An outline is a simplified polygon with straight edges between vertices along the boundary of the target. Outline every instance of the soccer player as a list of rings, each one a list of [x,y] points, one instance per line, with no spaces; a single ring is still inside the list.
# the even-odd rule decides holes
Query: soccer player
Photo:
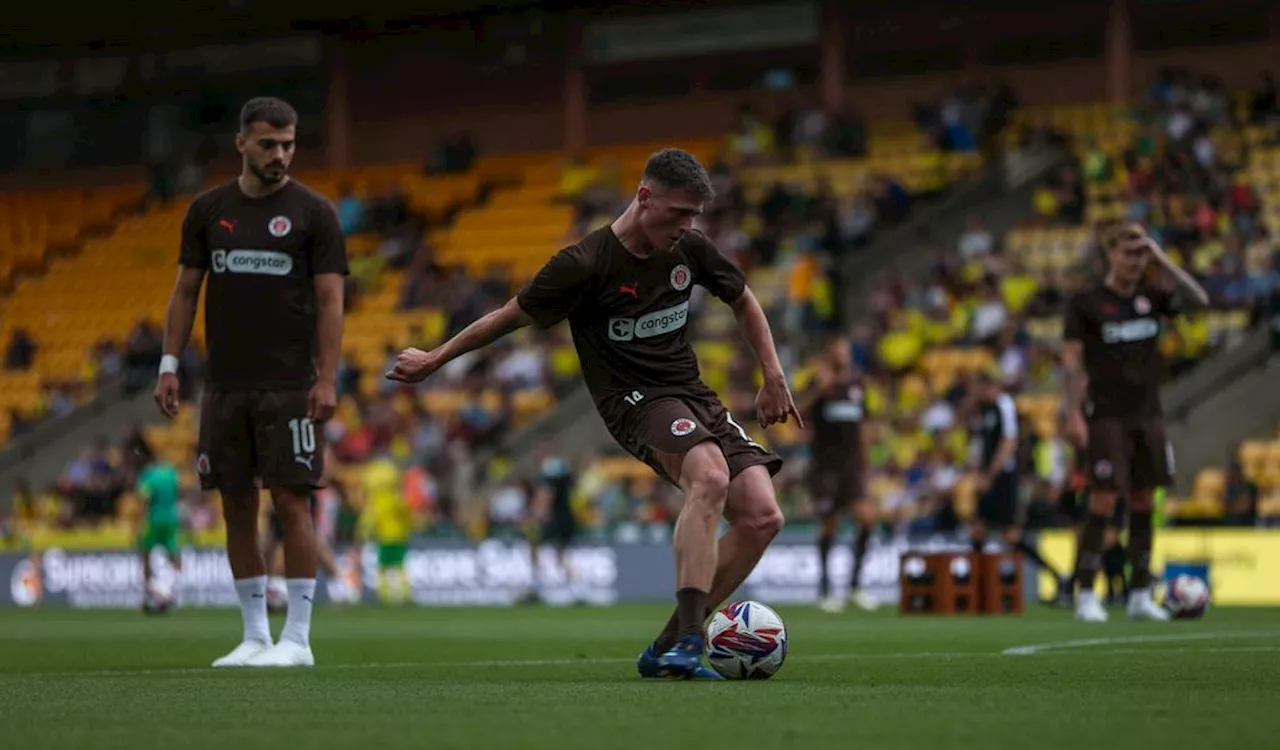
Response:
[[[572,593],[573,575],[567,560],[567,553],[578,528],[572,505],[572,495],[576,480],[576,476],[567,461],[556,456],[544,448],[540,457],[540,479],[533,496],[533,520],[538,526],[530,532],[530,552],[534,589],[532,598],[537,598],[537,588],[539,573],[539,552],[543,545],[548,543],[555,549],[557,562]]]
[[[977,512],[970,524],[970,538],[974,553],[982,553],[992,531],[998,532],[1007,546],[1025,555],[1061,583],[1062,577],[1024,538],[1024,534],[1017,521],[1020,485],[1017,458],[1018,432],[1018,418],[1014,399],[1003,387],[996,372],[983,370],[976,375],[971,386],[977,409],[971,424],[971,433],[977,453],[977,489],[979,493]]]
[[[1163,366],[1159,345],[1162,323],[1186,303],[1207,304],[1208,296],[1195,280],[1175,265],[1139,224],[1124,223],[1107,232],[1102,242],[1110,265],[1103,283],[1072,296],[1064,320],[1063,361],[1067,376],[1064,391],[1069,437],[1086,448],[1085,466],[1091,490],[1087,514],[1080,535],[1076,619],[1085,622],[1105,622],[1108,615],[1093,592],[1095,577],[1100,566],[1106,530],[1119,495],[1129,498],[1128,554],[1132,571],[1128,603],[1128,616],[1141,620],[1168,620],[1168,614],[1151,598],[1151,566],[1153,491],[1171,478],[1173,469],[1172,447],[1166,439],[1159,393]],[[1153,260],[1175,280],[1175,291],[1143,281],[1149,263]],[[1088,387],[1085,403],[1078,402],[1082,382]]]
[[[764,384],[755,401],[761,426],[784,422],[792,415],[803,426],[776,352],[768,322],[743,273],[691,224],[713,197],[710,178],[695,156],[672,147],[651,155],[630,206],[614,221],[554,255],[516,297],[432,351],[404,350],[387,377],[402,382],[419,382],[455,358],[533,323],[546,328],[568,318],[585,381],[601,416],[614,438],[628,451],[684,491],[684,503],[674,528],[677,609],[654,643],[641,654],[636,665],[642,676],[715,679],[719,676],[701,663],[706,617],[743,582],[784,523],[770,478],[782,467],[781,458],[753,441],[701,379],[687,328],[692,287],[697,282],[732,308],[743,334],[763,369]],[[723,514],[731,527],[717,543],[717,523]]]
[[[173,417],[179,409],[178,361],[189,341],[201,288],[206,279],[207,383],[201,406],[197,469],[203,490],[220,490],[227,531],[227,551],[243,616],[243,642],[212,666],[311,666],[310,627],[317,561],[309,494],[323,474],[323,423],[332,416],[336,402],[335,385],[343,328],[343,281],[348,269],[345,245],[334,208],[324,196],[289,178],[288,169],[294,155],[297,115],[289,104],[274,98],[254,98],[242,108],[236,143],[244,161],[240,177],[201,194],[191,203],[183,223],[179,271],[169,305],[156,401],[166,416]],[[266,612],[266,566],[258,536],[258,482],[268,490],[284,531],[289,613],[278,643],[273,645]]]
[[[870,452],[868,432],[862,428],[865,417],[864,390],[853,365],[850,343],[842,337],[830,343],[812,383],[800,400],[800,413],[807,414],[811,433],[811,498],[821,522],[818,539],[820,608],[831,613],[843,612],[847,597],[831,595],[828,562],[841,515],[851,511],[858,528],[853,549],[853,563],[849,597],[861,609],[873,611],[878,603],[860,588],[862,565],[877,518],[877,504],[866,496],[865,488]]]
[[[153,581],[153,572],[150,556],[155,547],[164,548],[174,569],[181,570],[178,537],[180,523],[179,504],[180,485],[177,468],[164,460],[153,460],[141,470],[137,482],[137,495],[145,505],[145,526],[138,536],[138,549],[141,559],[145,587]]]
[[[358,500],[362,507],[359,523],[361,535],[377,544],[379,598],[385,603],[402,604],[408,600],[411,593],[410,581],[405,574],[404,567],[414,523],[412,511],[402,491],[400,470],[387,451],[382,450],[361,468]]]

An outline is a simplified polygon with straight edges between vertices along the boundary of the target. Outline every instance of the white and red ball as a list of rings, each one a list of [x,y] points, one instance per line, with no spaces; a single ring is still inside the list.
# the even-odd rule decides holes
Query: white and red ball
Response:
[[[788,648],[787,632],[782,619],[772,608],[755,601],[741,601],[730,604],[714,614],[707,632],[707,656],[709,664],[726,679],[766,679],[774,675],[784,663]]]
[[[1169,584],[1165,594],[1164,605],[1174,619],[1194,619],[1203,616],[1209,602],[1209,591],[1207,583],[1198,576],[1184,574],[1176,576]]]

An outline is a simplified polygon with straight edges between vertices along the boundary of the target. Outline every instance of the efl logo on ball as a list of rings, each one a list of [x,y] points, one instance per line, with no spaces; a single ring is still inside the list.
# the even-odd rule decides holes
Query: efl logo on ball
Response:
[[[679,264],[672,269],[670,276],[670,283],[673,288],[678,291],[683,291],[690,286],[692,279],[692,275],[690,270],[685,264]]]
[[[696,430],[697,425],[693,420],[685,418],[680,418],[673,421],[670,430],[673,435],[677,437],[687,436]]]
[[[287,217],[282,215],[271,219],[268,225],[268,229],[271,235],[278,238],[288,235],[292,228],[291,220]]]

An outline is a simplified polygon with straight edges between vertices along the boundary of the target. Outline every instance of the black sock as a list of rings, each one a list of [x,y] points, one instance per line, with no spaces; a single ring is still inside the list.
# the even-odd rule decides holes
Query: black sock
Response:
[[[858,590],[861,585],[861,576],[863,563],[869,543],[870,533],[870,529],[864,526],[860,526],[856,535],[853,553],[853,568],[851,580],[851,590]]]
[[[1087,517],[1081,532],[1079,544],[1077,580],[1081,591],[1092,591],[1098,570],[1102,563],[1102,554],[1106,528],[1110,518],[1105,515],[1090,513]]]
[[[1151,581],[1150,559],[1153,539],[1152,513],[1132,511],[1129,518],[1128,556],[1132,571],[1131,586],[1135,589],[1144,589],[1150,587]]]
[[[673,647],[680,637],[679,624],[679,607],[673,611],[664,627],[653,643],[654,652],[661,653]],[[712,608],[708,605],[703,618],[703,624],[713,613]]]
[[[834,540],[834,534],[824,534],[820,535],[818,542],[819,566],[820,571],[819,588],[819,596],[824,597],[828,596],[830,589],[830,585],[828,559]]]
[[[1037,566],[1053,575],[1056,579],[1060,579],[1061,577],[1057,570],[1042,557],[1035,548],[1028,544],[1025,539],[1020,539],[1014,546],[1014,548],[1032,560]]]
[[[704,636],[705,615],[707,608],[708,593],[694,588],[682,588],[677,591],[677,604],[678,636],[682,638],[691,635]]]
[[[1113,598],[1117,592],[1117,582],[1120,583],[1118,587],[1122,593],[1126,587],[1124,581],[1126,553],[1125,548],[1117,542],[1106,550],[1103,555],[1103,569],[1107,580],[1108,596]]]

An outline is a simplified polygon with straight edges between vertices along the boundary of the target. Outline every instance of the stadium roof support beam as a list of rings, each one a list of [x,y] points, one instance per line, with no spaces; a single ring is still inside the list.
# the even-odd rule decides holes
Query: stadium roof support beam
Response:
[[[563,128],[564,138],[563,147],[566,157],[571,158],[585,151],[587,139],[587,86],[582,47],[582,18],[581,13],[570,11],[567,17],[564,38],[566,66],[565,70],[563,100]]]
[[[837,112],[843,108],[846,83],[846,69],[843,19],[845,14],[844,3],[840,0],[824,0],[822,11],[823,23],[820,44],[819,82],[823,107],[829,112]]]
[[[1105,59],[1108,97],[1112,104],[1125,105],[1131,103],[1133,74],[1133,40],[1129,9],[1129,0],[1110,0],[1105,36]]]

